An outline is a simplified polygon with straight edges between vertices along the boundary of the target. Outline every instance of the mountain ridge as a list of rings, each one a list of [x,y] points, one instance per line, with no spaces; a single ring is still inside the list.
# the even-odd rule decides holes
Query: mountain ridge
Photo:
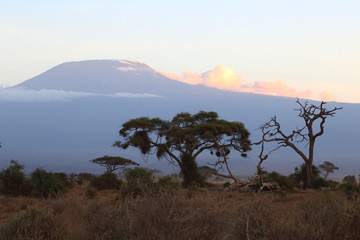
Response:
[[[112,94],[120,92],[139,93],[146,93],[159,94],[161,88],[165,88],[169,94],[185,91],[190,91],[190,85],[173,79],[168,78],[154,70],[146,64],[132,60],[84,60],[86,61],[66,62],[58,65],[39,75],[29,79],[13,87],[18,88],[37,90],[45,89],[50,90],[54,90],[75,91],[105,94]]]

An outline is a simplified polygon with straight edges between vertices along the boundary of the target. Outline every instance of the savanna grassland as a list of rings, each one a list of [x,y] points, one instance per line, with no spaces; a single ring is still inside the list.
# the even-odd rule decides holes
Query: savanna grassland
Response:
[[[221,185],[204,188],[187,188],[165,189],[153,191],[149,189],[140,191],[136,196],[129,193],[127,184],[123,183],[119,189],[97,191],[86,182],[71,187],[64,193],[55,198],[37,198],[20,196],[16,197],[4,195],[0,195],[0,211],[1,239],[65,239],[70,240],[97,239],[224,239],[360,239],[360,201],[355,193],[349,194],[341,190],[333,191],[307,190],[302,192],[279,191],[263,193],[247,192],[227,192]]]

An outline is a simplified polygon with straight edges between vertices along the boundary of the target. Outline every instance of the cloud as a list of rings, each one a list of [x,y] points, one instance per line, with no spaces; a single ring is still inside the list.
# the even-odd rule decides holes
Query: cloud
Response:
[[[63,101],[70,101],[76,98],[89,97],[98,96],[119,98],[147,98],[160,97],[162,96],[150,94],[144,93],[145,94],[126,93],[104,94],[91,93],[87,92],[78,92],[58,90],[46,90],[44,89],[40,90],[36,90],[16,88],[0,88],[0,101],[21,102],[40,102]]]
[[[334,101],[336,101],[336,98],[333,96],[335,95],[333,95],[327,91],[324,91],[320,93],[319,96],[319,100],[327,102]]]
[[[295,90],[295,89],[288,86],[283,82],[281,81],[261,82],[256,81],[252,87],[251,88],[251,92],[260,94],[271,95],[280,96],[291,97],[306,98],[310,98],[313,94],[311,90],[301,91],[300,92]]]
[[[193,84],[202,84],[207,86],[214,87],[220,89],[241,92],[247,92],[259,94],[271,95],[289,97],[296,97],[300,98],[311,99],[313,95],[312,91],[308,89],[304,91],[299,91],[287,85],[281,81],[257,81],[253,82],[244,80],[241,75],[237,74],[233,68],[221,65],[218,65],[213,69],[204,73],[183,72],[182,76],[170,73],[158,72],[172,79],[178,80],[186,83]],[[333,101],[335,99],[331,93],[326,92],[322,92],[316,100],[329,99]]]

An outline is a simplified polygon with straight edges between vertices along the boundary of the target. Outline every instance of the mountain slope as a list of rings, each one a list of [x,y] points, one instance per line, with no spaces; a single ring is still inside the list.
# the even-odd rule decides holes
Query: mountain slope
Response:
[[[157,72],[145,64],[139,62],[127,60],[90,60],[86,61],[72,62],[63,63],[37,76],[15,86],[15,87],[36,90],[47,89],[82,92],[87,92],[105,94],[111,94],[120,92],[162,94],[172,94],[180,93],[185,91],[189,92],[192,88],[187,84],[174,80],[168,78]]]

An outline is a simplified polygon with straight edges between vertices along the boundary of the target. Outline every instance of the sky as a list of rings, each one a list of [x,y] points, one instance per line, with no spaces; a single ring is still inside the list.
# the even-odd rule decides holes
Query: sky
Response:
[[[6,87],[15,85],[39,74],[63,62],[93,59],[131,59],[143,62],[155,69],[178,80],[194,84],[200,83],[219,88],[235,91],[242,91],[285,96],[295,96],[321,100],[360,103],[360,0],[290,0],[184,1],[147,1],[143,0],[125,1],[65,0],[61,1],[49,0],[0,0],[0,86]]]

